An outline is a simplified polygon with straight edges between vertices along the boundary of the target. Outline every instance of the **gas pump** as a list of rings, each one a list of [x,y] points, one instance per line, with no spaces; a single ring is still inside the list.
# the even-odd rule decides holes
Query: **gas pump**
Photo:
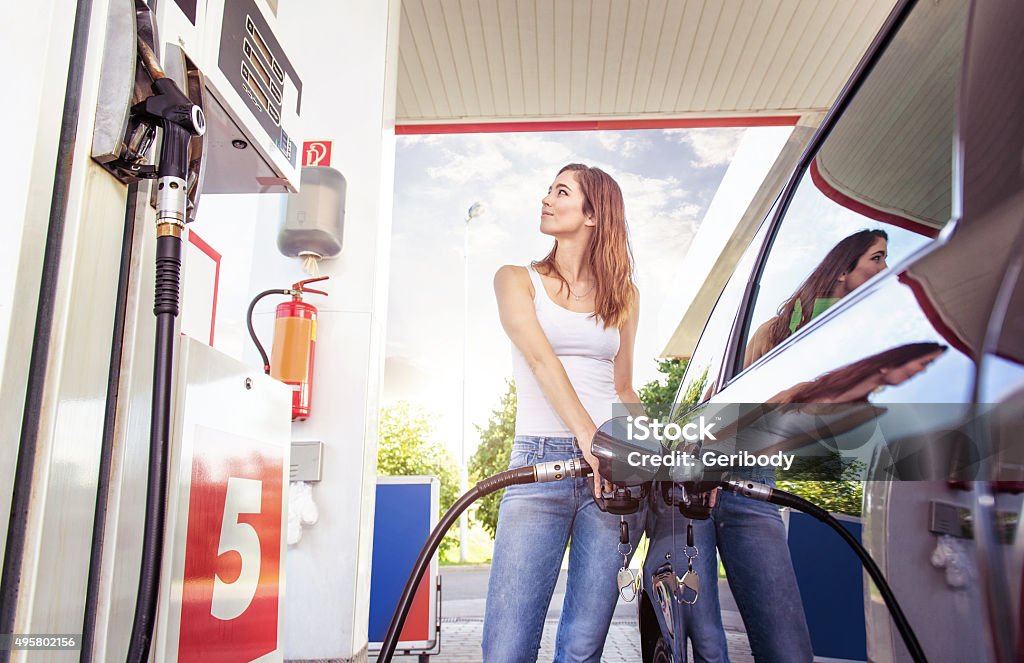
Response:
[[[92,155],[112,176],[127,184],[153,180],[151,203],[155,208],[155,336],[144,522],[138,580],[126,660],[145,662],[153,649],[159,659],[201,660],[223,646],[250,658],[281,659],[280,621],[289,440],[289,390],[269,378],[251,374],[250,367],[178,333],[183,238],[204,194],[286,192],[299,189],[296,144],[302,84],[274,35],[272,10],[261,0],[160,3],[154,8],[142,0],[112,0],[108,12],[108,27]],[[130,553],[103,556],[101,573],[130,578]],[[123,541],[132,537],[132,508],[122,506],[127,512],[107,524],[107,534]],[[87,633],[85,638],[107,641],[129,633],[110,608],[105,635]],[[114,453],[139,455],[131,446],[141,431],[129,423]],[[237,574],[221,566],[234,555],[241,560]],[[96,606],[99,589],[90,584],[90,602]],[[133,480],[122,476],[122,489]],[[150,215],[145,206],[134,213]]]

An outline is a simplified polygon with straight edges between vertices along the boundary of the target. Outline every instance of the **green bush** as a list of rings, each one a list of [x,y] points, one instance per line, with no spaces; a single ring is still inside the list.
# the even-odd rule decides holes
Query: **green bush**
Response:
[[[863,483],[859,478],[863,474],[864,464],[859,461],[844,463],[838,454],[817,458],[797,458],[792,470],[786,474],[790,479],[777,482],[777,487],[797,495],[831,512],[857,516],[862,516]],[[824,480],[824,476],[835,476],[835,480]]]
[[[469,461],[468,470],[471,481],[475,482],[504,470],[508,468],[515,431],[515,423],[517,404],[516,386],[513,380],[506,380],[506,389],[485,427],[476,426],[480,437],[480,444]],[[478,501],[474,517],[493,538],[496,532],[498,510],[503,490],[491,494]]]
[[[688,362],[684,359],[672,358],[657,360],[657,370],[665,375],[664,381],[656,380],[649,382],[639,389],[638,394],[649,418],[667,421],[673,405],[680,382],[685,372]]]
[[[421,410],[401,401],[380,411],[377,468],[378,476],[393,476],[434,475],[440,480],[440,513],[447,511],[459,496],[459,472],[455,460],[445,447],[434,439],[434,426],[429,416]],[[441,542],[440,551],[443,556],[459,546],[458,529],[453,527]]]

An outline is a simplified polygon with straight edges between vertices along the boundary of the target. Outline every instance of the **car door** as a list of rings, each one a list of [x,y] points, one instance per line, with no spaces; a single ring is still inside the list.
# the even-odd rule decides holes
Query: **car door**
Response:
[[[1012,224],[978,224],[963,214],[968,209],[957,119],[961,110],[960,85],[968,23],[966,3],[928,3],[901,6],[893,15],[898,26],[862,77],[849,86],[809,149],[782,202],[735,319],[721,366],[703,366],[702,352],[722,340],[702,337],[680,389],[674,420],[713,415],[734,422],[765,402],[825,402],[859,408],[862,422],[818,439],[799,426],[774,440],[771,448],[818,457],[838,456],[842,468],[862,467],[858,478],[865,479],[865,543],[887,575],[929,657],[935,660],[975,660],[987,647],[983,603],[977,585],[954,586],[947,569],[931,564],[943,538],[931,530],[934,510],[971,508],[973,497],[949,481],[973,481],[978,471],[979,440],[971,436],[981,342],[1005,269],[1013,255]],[[869,252],[830,274],[832,256],[862,230],[885,232],[883,268],[860,274],[851,287],[828,289],[829,278],[850,277]],[[865,590],[870,660],[906,660],[907,654],[871,584]],[[1020,153],[1019,144],[988,140],[985,149]],[[974,569],[975,555],[968,551],[961,562]],[[808,284],[818,274],[825,286]],[[702,405],[688,407],[694,396]]]

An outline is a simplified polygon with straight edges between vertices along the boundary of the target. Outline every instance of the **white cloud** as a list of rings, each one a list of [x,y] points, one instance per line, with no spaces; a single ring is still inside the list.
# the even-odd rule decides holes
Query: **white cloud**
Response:
[[[405,147],[418,144],[431,145],[435,145],[439,143],[439,136],[434,134],[413,134],[409,135],[402,135],[396,136],[396,142],[399,147]]]
[[[445,165],[427,168],[427,173],[431,178],[447,180],[455,184],[465,184],[473,180],[489,181],[508,170],[512,164],[495,145],[489,145],[485,142],[481,142],[477,149],[464,152],[455,152],[445,148],[442,161],[448,161]]]
[[[653,144],[650,140],[635,137],[628,135],[624,135],[620,132],[600,131],[595,134],[602,147],[616,154],[625,158],[631,158],[651,148]]]
[[[492,214],[488,213],[471,222],[469,232],[470,255],[479,254],[506,246],[512,240],[512,236],[505,224],[500,224]]]
[[[699,168],[706,168],[726,165],[731,161],[737,149],[745,129],[739,128],[716,128],[714,129],[670,129],[664,130],[665,134],[677,142],[689,145],[697,157],[690,165]]]
[[[573,159],[573,153],[568,146],[561,142],[556,141],[543,134],[529,133],[515,133],[511,134],[491,134],[487,136],[493,145],[521,156],[529,157],[537,167],[549,167],[555,164],[563,165]]]

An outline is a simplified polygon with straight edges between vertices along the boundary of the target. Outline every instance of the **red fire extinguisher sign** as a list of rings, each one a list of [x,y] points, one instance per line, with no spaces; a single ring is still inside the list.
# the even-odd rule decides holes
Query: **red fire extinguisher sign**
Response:
[[[281,595],[281,568],[283,481],[283,457],[279,449],[220,431],[199,426],[196,431],[196,442],[191,475],[179,638],[178,661],[208,661],[218,663],[240,663],[254,660],[277,649]]]

